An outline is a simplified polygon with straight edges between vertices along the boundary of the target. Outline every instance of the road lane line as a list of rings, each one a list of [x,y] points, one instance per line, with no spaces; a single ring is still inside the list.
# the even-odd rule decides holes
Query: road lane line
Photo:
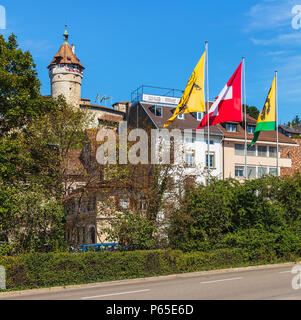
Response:
[[[278,273],[282,274],[287,273],[292,273],[290,269],[289,271],[284,271]]]
[[[243,279],[242,277],[238,277],[236,278],[231,278],[225,279],[215,280],[203,282],[199,282],[202,284],[205,284],[214,283],[228,281],[239,280]]]
[[[117,293],[101,295],[89,297],[85,297],[81,298],[81,300],[85,300],[99,298],[112,296],[123,295],[132,294],[136,293],[149,292],[150,290],[151,289],[147,289],[143,290],[135,291],[125,292]]]

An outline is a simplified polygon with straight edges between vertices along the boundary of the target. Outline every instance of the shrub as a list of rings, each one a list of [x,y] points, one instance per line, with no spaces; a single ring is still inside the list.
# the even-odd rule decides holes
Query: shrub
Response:
[[[234,249],[220,249],[208,252],[197,252],[183,253],[182,251],[168,250],[141,251],[127,252],[91,252],[79,254],[63,253],[36,253],[13,257],[0,257],[0,264],[6,268],[7,274],[7,289],[18,289],[59,286],[116,280],[150,277],[154,276],[180,273],[201,271],[214,269],[247,265],[273,261],[278,261],[274,256],[272,260],[269,252],[264,250],[257,252],[261,253],[254,256],[253,251],[241,248]],[[297,259],[292,254],[289,259]]]

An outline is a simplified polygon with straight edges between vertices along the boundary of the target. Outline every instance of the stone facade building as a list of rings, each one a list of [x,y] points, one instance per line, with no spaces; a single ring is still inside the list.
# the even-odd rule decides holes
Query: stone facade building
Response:
[[[286,158],[291,160],[292,164],[291,168],[282,168],[281,171],[281,176],[293,175],[295,172],[299,172],[301,175],[301,139],[293,139],[293,140],[296,144],[296,146],[283,148],[281,151],[281,157]]]

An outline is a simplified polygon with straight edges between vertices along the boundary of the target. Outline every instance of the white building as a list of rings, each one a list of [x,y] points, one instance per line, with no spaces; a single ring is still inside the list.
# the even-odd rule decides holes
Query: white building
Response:
[[[171,133],[173,129],[179,129],[181,133],[181,138],[184,143],[184,149],[177,153],[176,157],[180,157],[181,152],[184,160],[184,174],[186,178],[191,178],[196,182],[206,184],[208,176],[208,133],[207,128],[195,131],[203,117],[202,113],[183,114],[175,120],[169,128]],[[175,97],[144,94],[144,86],[141,94],[137,95],[132,103],[129,113],[128,120],[129,126],[133,128],[152,129],[156,129],[161,133],[166,121],[172,117],[175,109],[179,103],[180,99]],[[223,146],[222,148],[223,132],[216,125],[210,128],[210,135],[209,158],[210,164],[209,171],[211,177],[215,177],[219,179],[223,179]]]

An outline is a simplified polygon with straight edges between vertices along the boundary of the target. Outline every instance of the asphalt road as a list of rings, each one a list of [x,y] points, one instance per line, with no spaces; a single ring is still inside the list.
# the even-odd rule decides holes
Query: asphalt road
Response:
[[[297,275],[291,273],[293,265],[283,265],[279,266],[260,267],[256,269],[242,268],[237,270],[215,271],[147,279],[137,280],[129,280],[118,282],[89,285],[82,288],[72,288],[53,290],[30,291],[25,293],[10,295],[8,296],[0,294],[0,300],[92,300],[197,300],[301,300],[301,289],[296,290],[292,288],[292,280]]]

